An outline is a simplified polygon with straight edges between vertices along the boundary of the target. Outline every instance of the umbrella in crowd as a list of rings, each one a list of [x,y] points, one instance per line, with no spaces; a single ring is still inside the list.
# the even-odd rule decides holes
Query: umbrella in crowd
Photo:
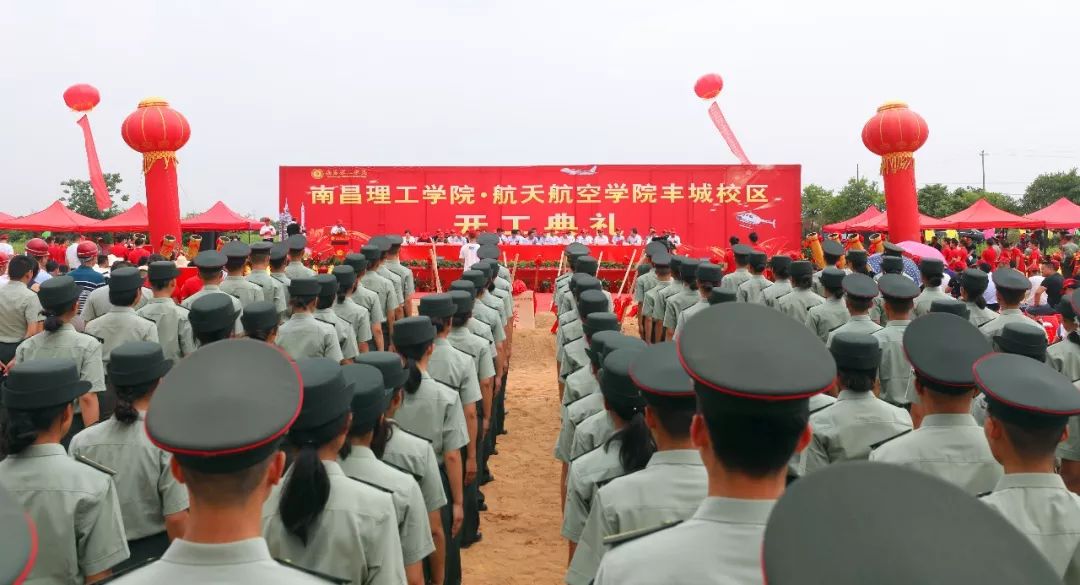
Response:
[[[945,262],[944,256],[941,251],[931,246],[919,242],[911,241],[904,241],[896,244],[903,249],[914,258],[922,259],[933,258]]]
[[[904,266],[903,273],[912,278],[916,284],[921,286],[921,276],[918,268],[916,264],[912,259],[905,256],[903,259]],[[867,264],[876,272],[881,272],[882,254],[878,253],[868,257]]]

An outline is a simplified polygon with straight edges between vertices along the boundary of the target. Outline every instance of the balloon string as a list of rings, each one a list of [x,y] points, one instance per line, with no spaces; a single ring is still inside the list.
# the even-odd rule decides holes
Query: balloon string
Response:
[[[711,119],[735,156],[739,160],[741,164],[747,165],[751,164],[749,160],[735,136],[733,131],[721,111],[715,100],[709,107],[708,111]]]
[[[102,211],[109,209],[112,203],[102,171],[87,115],[84,114],[77,122],[83,132],[89,172],[89,176],[97,207]]]

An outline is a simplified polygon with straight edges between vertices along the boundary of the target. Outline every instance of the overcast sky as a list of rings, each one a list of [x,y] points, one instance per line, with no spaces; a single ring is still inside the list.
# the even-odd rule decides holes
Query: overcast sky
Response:
[[[91,119],[104,171],[121,173],[134,200],[144,199],[140,156],[125,145],[118,131],[125,116],[146,96],[161,95],[190,120],[193,138],[180,153],[181,210],[199,212],[220,198],[242,213],[276,213],[279,165],[484,165],[735,162],[691,88],[698,75],[715,70],[726,79],[720,105],[753,163],[801,163],[803,182],[838,188],[857,171],[876,176],[879,160],[861,145],[860,129],[883,101],[902,98],[929,121],[930,139],[917,154],[917,180],[975,186],[981,181],[979,151],[986,149],[987,188],[1017,195],[1040,172],[1066,170],[1080,163],[1080,134],[1077,26],[1080,1],[923,1],[891,2],[615,0],[331,1],[82,1],[5,1],[0,6],[0,210],[20,214],[41,208],[60,195],[60,181],[88,175],[79,129],[60,95],[71,83],[93,83],[103,96]]]

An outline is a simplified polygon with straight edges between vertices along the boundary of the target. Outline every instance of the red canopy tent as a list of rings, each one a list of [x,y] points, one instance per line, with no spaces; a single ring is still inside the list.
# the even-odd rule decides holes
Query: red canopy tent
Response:
[[[6,229],[32,231],[87,232],[96,230],[99,220],[80,215],[64,206],[60,201],[56,201],[45,209],[19,218],[0,220],[0,229]]]
[[[181,226],[184,231],[221,231],[244,230],[257,230],[261,224],[239,215],[227,207],[224,203],[219,201],[205,212],[181,221]]]
[[[16,219],[15,216],[1,212],[0,213],[0,221],[4,221]]]
[[[1065,198],[1061,198],[1052,204],[1041,210],[1025,215],[1024,217],[1032,220],[1045,222],[1045,226],[1050,229],[1069,229],[1080,227],[1080,206]]]
[[[887,214],[884,213],[877,217],[867,221],[849,226],[849,231],[855,231],[884,232],[888,230],[888,221]],[[939,219],[920,213],[919,216],[919,227],[924,230],[929,229],[934,230],[955,228],[955,224],[943,219]]]
[[[123,232],[146,231],[149,229],[149,224],[146,206],[143,203],[139,202],[134,204],[131,208],[113,217],[100,221],[96,226],[95,231],[112,232]]]
[[[980,199],[966,209],[941,219],[955,223],[954,227],[958,229],[981,228],[1041,228],[1045,226],[1045,221],[1025,218],[997,208],[984,199]]]
[[[850,219],[823,226],[822,230],[826,232],[841,232],[852,231],[851,226],[874,219],[878,217],[885,217],[883,213],[875,207],[871,205],[864,211]]]

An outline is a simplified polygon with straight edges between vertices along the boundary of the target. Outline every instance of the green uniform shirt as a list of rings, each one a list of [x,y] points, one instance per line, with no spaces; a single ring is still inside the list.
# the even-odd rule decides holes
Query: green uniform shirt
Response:
[[[114,307],[109,301],[109,286],[105,285],[94,289],[86,298],[82,306],[80,314],[85,323],[89,323],[95,319],[108,313]],[[153,293],[149,288],[143,287],[139,300],[135,304],[133,308],[137,311],[147,304],[149,300],[153,298]]]
[[[585,351],[586,347],[586,342],[584,336],[582,336],[569,342],[565,345],[562,359],[559,363],[560,380],[564,382],[568,376],[578,369],[586,366],[590,361]]]
[[[428,363],[428,372],[432,378],[458,392],[463,406],[476,403],[481,400],[482,396],[479,385],[478,373],[471,356],[456,349],[444,338],[436,338],[433,343],[434,347]]]
[[[242,276],[226,276],[223,280],[220,286],[220,290],[237,298],[241,303],[242,307],[246,307],[255,302],[265,300],[265,293],[261,287]]]
[[[563,396],[562,405],[565,406],[589,395],[600,391],[599,384],[595,375],[594,375],[591,367],[583,367],[572,373],[566,380]]]
[[[241,585],[327,585],[328,581],[323,577],[315,576],[298,569],[284,565],[273,558],[263,537],[212,545],[191,542],[180,539],[174,540],[161,559],[115,578],[109,584],[134,585],[184,585],[198,583],[227,583]]]
[[[774,504],[775,500],[751,500],[717,497],[707,497],[690,519],[680,524],[619,545],[605,555],[594,581],[595,585],[653,585],[661,582],[667,585],[699,585],[707,583],[742,584],[762,584],[761,552],[765,526]]]
[[[764,291],[771,287],[773,283],[762,275],[753,275],[740,285],[737,290],[737,301],[755,304],[765,304]]]
[[[992,344],[994,340],[993,337],[1001,332],[1007,324],[1016,323],[1035,328],[1041,331],[1046,335],[1046,330],[1039,323],[1028,317],[1019,309],[1002,309],[998,317],[982,325],[980,329]]]
[[[102,357],[104,364],[108,366],[111,351],[124,343],[132,341],[140,341],[159,342],[159,336],[156,324],[152,320],[138,315],[132,307],[113,307],[107,314],[87,324],[85,329],[86,333],[102,340]]]
[[[396,306],[400,306],[404,304],[404,286],[401,277],[388,268],[384,263],[379,266],[375,272],[391,283]]]
[[[739,267],[734,272],[724,275],[721,282],[721,289],[737,294],[740,286],[751,278],[752,276],[748,269],[744,267]]]
[[[381,303],[379,295],[373,291],[366,288],[361,284],[352,295],[352,300],[359,305],[367,309],[371,320],[373,324],[380,324],[387,321],[385,310],[385,306]]]
[[[301,260],[293,260],[288,262],[284,269],[284,273],[289,279],[304,278],[314,278],[317,273],[313,270],[305,266]]]
[[[940,287],[925,287],[918,297],[916,297],[914,305],[914,315],[916,318],[929,313],[931,308],[932,302],[936,300],[954,300],[952,296],[942,291]]]
[[[561,364],[565,358],[565,353],[566,345],[583,337],[583,326],[576,312],[569,312],[566,317],[574,317],[573,319],[568,318],[566,324],[561,324],[557,330],[556,339],[556,361]]]
[[[604,410],[590,416],[580,423],[575,430],[571,451],[571,461],[575,460],[582,455],[599,447],[617,430],[610,413]]]
[[[332,308],[316,309],[314,313],[315,319],[334,326],[337,341],[341,349],[342,359],[355,359],[359,352],[357,344],[356,332],[350,323],[342,319],[334,312]]]
[[[646,291],[640,312],[647,317],[655,319],[656,309],[660,293],[671,281],[658,280],[652,287]]]
[[[294,313],[286,322],[279,326],[279,330],[274,342],[295,360],[316,357],[326,357],[338,362],[344,359],[338,339],[336,328],[332,325],[319,320],[311,313]]]
[[[809,309],[805,323],[808,328],[816,334],[822,342],[828,342],[831,332],[846,324],[850,318],[850,314],[843,300],[835,298],[830,298],[823,303]]]
[[[333,312],[341,319],[347,323],[353,331],[353,335],[357,343],[367,343],[371,341],[373,336],[372,333],[370,315],[366,308],[353,302],[351,298],[346,298],[341,302],[336,303],[332,308]]]
[[[392,315],[398,305],[395,298],[393,284],[388,280],[375,272],[367,271],[361,278],[361,282],[362,286],[378,295],[379,305],[382,310],[385,322],[387,315]]]
[[[644,302],[645,294],[655,286],[658,282],[657,276],[652,270],[636,278],[634,289],[634,301],[640,304]]]
[[[136,312],[139,316],[152,321],[156,324],[158,333],[158,342],[161,346],[165,359],[177,360],[194,352],[196,347],[193,332],[189,319],[189,310],[178,305],[169,297],[152,298],[145,306]]]
[[[106,388],[104,378],[104,364],[102,358],[102,343],[92,336],[79,332],[68,322],[54,332],[43,331],[29,338],[17,347],[15,357],[15,364],[37,359],[54,358],[70,359],[75,362],[80,379],[91,384],[90,392],[103,392]]]
[[[664,319],[664,325],[667,329],[674,330],[677,324],[678,315],[687,308],[698,302],[701,298],[698,292],[683,284],[679,292],[669,297],[666,303]]]
[[[478,300],[474,305],[473,314],[474,318],[487,326],[496,344],[502,343],[506,338],[506,334],[505,329],[502,324],[499,312]]]
[[[682,292],[685,288],[685,284],[677,280],[673,280],[665,287],[656,287],[659,289],[654,307],[653,319],[663,322],[666,315],[667,307],[667,303],[670,298]]]
[[[166,532],[165,517],[186,510],[189,506],[187,489],[175,479],[170,468],[171,455],[151,443],[145,428],[145,414],[139,411],[137,420],[129,424],[122,423],[113,417],[82,430],[72,438],[69,448],[71,456],[80,455],[115,471],[114,480],[127,539],[134,540]]]
[[[43,320],[41,313],[42,309],[37,295],[33,292],[23,283],[19,281],[10,281],[0,289],[0,342],[9,343],[17,343],[24,339],[29,325]]]
[[[476,368],[479,382],[495,376],[494,360],[491,354],[488,342],[483,338],[474,334],[466,327],[452,328],[447,338],[452,346],[471,357]]]
[[[474,317],[470,317],[466,324],[466,325],[471,332],[483,338],[489,345],[489,350],[493,358],[497,356],[497,348],[491,327],[478,320]]]
[[[819,411],[811,416],[813,435],[811,443],[804,452],[803,474],[807,474],[833,463],[856,460],[865,460],[869,458],[872,445],[889,439],[912,429],[912,422],[907,410],[889,404],[874,396],[872,392],[854,392],[850,390],[841,390],[837,400],[833,405]]]
[[[59,443],[30,445],[19,454],[12,454],[0,463],[0,484],[10,492],[34,522],[37,536],[37,557],[26,583],[49,585],[83,583],[85,577],[109,569],[130,556],[115,484],[109,475],[90,466],[71,459]]]
[[[932,414],[924,417],[920,427],[910,433],[887,442],[871,452],[869,460],[900,465],[938,477],[956,485],[970,494],[975,495],[992,490],[1003,474],[1002,468],[993,457],[983,431],[970,414]]]
[[[438,459],[430,441],[407,431],[391,419],[391,423],[394,427],[390,438],[386,445],[382,459],[385,463],[412,475],[420,487],[426,509],[429,513],[446,506],[447,498],[442,486]]]
[[[562,411],[561,427],[554,450],[555,458],[568,464],[571,460],[571,453],[577,426],[592,415],[604,411],[604,399],[599,391],[579,399],[567,405]]]
[[[431,533],[429,517],[419,485],[412,476],[380,461],[369,447],[352,445],[349,457],[338,462],[347,476],[365,481],[390,491],[396,512],[398,532],[402,547],[403,563],[407,566],[420,561],[432,553],[435,548]]]
[[[403,288],[403,292],[405,299],[409,299],[415,292],[415,280],[413,272],[409,267],[405,266],[397,259],[387,260],[384,265],[389,269],[402,278]]]
[[[827,346],[831,346],[831,342],[834,336],[840,332],[861,333],[872,335],[882,329],[880,325],[871,320],[870,315],[852,315],[848,321],[831,332],[826,341]]]
[[[390,492],[347,477],[337,461],[322,461],[330,480],[329,498],[324,509],[309,528],[306,545],[285,529],[280,516],[279,506],[283,486],[288,482],[291,471],[273,489],[263,508],[263,535],[273,556],[285,559],[301,567],[359,583],[398,585],[405,582],[404,567],[394,505]]]
[[[987,323],[997,318],[998,314],[990,309],[988,308],[981,308],[973,302],[964,301],[969,310],[969,321],[977,327],[981,327]]]
[[[778,309],[777,302],[778,299],[792,291],[792,286],[789,279],[775,281],[772,285],[766,288],[762,292],[762,299],[764,304],[771,308]]]
[[[483,304],[498,314],[500,326],[505,327],[509,317],[505,310],[505,306],[501,299],[492,292],[489,291],[478,299],[476,304]]]
[[[903,335],[910,320],[892,321],[880,330],[872,334],[878,341],[882,351],[880,366],[878,372],[878,377],[880,381],[880,397],[891,404],[900,405],[910,402],[907,398],[907,387],[913,375],[911,366],[903,349]]]
[[[588,517],[566,576],[568,585],[590,585],[605,553],[604,539],[617,534],[652,528],[689,519],[707,495],[708,478],[699,453],[692,449],[657,451],[651,457],[645,469],[616,478],[599,488],[593,499]]]
[[[399,426],[411,433],[428,440],[440,464],[444,459],[445,453],[458,450],[467,445],[470,441],[459,394],[444,384],[438,382],[426,372],[422,372],[420,387],[413,393],[405,393],[403,403],[396,413],[394,419]]]
[[[699,297],[698,302],[688,307],[681,312],[678,317],[674,335],[675,339],[679,336],[684,328],[686,323],[695,315],[708,308],[710,305],[706,300]]]
[[[561,533],[563,537],[575,543],[579,541],[591,508],[593,499],[600,485],[625,473],[619,458],[620,441],[615,440],[610,443],[596,448],[576,458],[571,462],[567,475],[566,499]]]
[[[204,285],[204,287],[184,300],[180,305],[189,310],[194,302],[203,296],[210,294],[229,294],[222,291],[218,285]],[[228,295],[232,301],[234,309],[237,313],[237,317],[235,322],[234,331],[238,336],[244,332],[241,318],[243,307],[239,299],[231,295]]]
[[[777,307],[785,314],[802,323],[805,323],[807,314],[810,308],[821,304],[825,302],[823,298],[810,290],[804,289],[794,289],[789,293],[779,298],[776,302]]]

